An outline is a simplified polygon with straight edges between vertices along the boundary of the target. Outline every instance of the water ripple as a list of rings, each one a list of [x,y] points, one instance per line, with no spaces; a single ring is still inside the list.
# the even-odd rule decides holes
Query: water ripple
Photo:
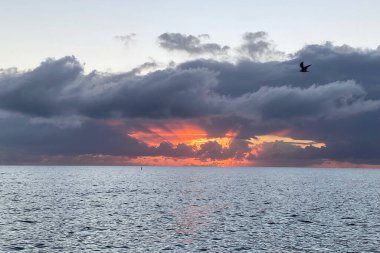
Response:
[[[243,168],[229,169],[207,168],[163,168],[147,167],[142,171],[137,167],[12,167],[1,166],[0,174],[0,252],[148,252],[298,252],[379,252],[380,235],[380,170],[289,169],[253,169]]]

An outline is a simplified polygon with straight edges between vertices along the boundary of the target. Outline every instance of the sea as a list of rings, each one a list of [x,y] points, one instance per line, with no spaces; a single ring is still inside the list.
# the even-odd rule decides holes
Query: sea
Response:
[[[380,252],[380,169],[268,168],[167,167],[150,167],[54,166],[0,166],[0,252],[232,252]]]

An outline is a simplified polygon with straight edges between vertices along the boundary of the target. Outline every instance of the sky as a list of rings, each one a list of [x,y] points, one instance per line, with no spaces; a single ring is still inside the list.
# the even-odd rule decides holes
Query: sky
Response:
[[[380,124],[380,32],[377,28],[380,18],[377,12],[380,2],[375,0],[351,1],[282,1],[278,0],[258,1],[203,1],[141,0],[137,1],[99,0],[36,1],[15,0],[1,1],[0,18],[0,164],[68,164],[254,166],[361,167],[380,167],[380,138],[378,131]],[[298,64],[302,61],[311,65],[309,73],[300,73]]]

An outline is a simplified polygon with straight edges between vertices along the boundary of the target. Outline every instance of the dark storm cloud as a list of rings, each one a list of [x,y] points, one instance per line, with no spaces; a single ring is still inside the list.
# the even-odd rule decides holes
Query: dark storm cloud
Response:
[[[33,116],[50,117],[70,113],[77,113],[96,118],[105,117],[143,117],[152,118],[191,117],[212,114],[220,110],[213,98],[217,96],[216,100],[220,100],[217,95],[211,94],[212,87],[217,86],[216,73],[203,69],[174,70],[170,69],[155,72],[142,76],[135,75],[148,66],[144,65],[127,73],[115,75],[106,75],[95,72],[85,75],[81,74],[83,67],[72,57],[66,57],[55,61],[47,60],[34,70],[25,73],[5,74],[0,77],[0,108]]]
[[[33,116],[48,117],[69,114],[77,114],[94,118],[107,118],[111,117],[130,118],[136,117],[149,118],[192,118],[213,115],[237,114],[259,120],[265,120],[272,119],[276,120],[291,119],[344,117],[348,115],[378,109],[380,103],[376,100],[367,98],[366,87],[352,81],[334,82],[325,84],[302,87],[295,85],[264,85],[256,90],[255,85],[241,95],[229,94],[228,90],[224,90],[225,81],[232,81],[224,78],[223,69],[212,68],[214,62],[206,62],[212,65],[208,69],[202,60],[197,66],[183,64],[176,68],[157,71],[141,76],[136,75],[136,70],[127,73],[114,75],[105,75],[94,72],[83,76],[81,65],[72,57],[66,57],[56,61],[50,60],[44,62],[37,68],[29,72],[3,75],[0,81],[1,89],[0,94],[0,105],[3,109]],[[231,67],[230,63],[220,63],[224,66]]]
[[[202,128],[206,130],[209,137],[216,137],[225,136],[228,132],[232,132],[237,133],[237,138],[244,139],[249,139],[255,137],[255,135],[262,135],[281,130],[289,126],[288,122],[278,122],[264,121],[257,119],[250,118],[240,114],[235,113],[235,114],[224,115],[212,116],[206,118],[202,118],[196,121]]]
[[[216,43],[203,43],[201,39],[208,39],[210,35],[206,34],[202,34],[197,36],[192,35],[188,35],[177,33],[162,33],[158,38],[159,44],[162,48],[173,51],[173,50],[182,51],[186,52],[190,54],[204,54],[206,53],[215,55],[218,54],[223,54],[227,52],[230,48],[227,46],[222,46]]]
[[[56,60],[48,59],[40,64],[40,66],[31,71],[22,73],[7,73],[0,75],[0,108],[11,111],[20,112],[34,116],[42,116],[46,117],[58,114],[63,113],[62,99],[64,101],[64,90],[78,80],[83,68],[74,57],[66,57]]]
[[[80,124],[76,124],[71,126],[65,126],[43,122],[34,122],[26,117],[20,116],[13,116],[0,119],[0,123],[2,127],[0,134],[0,161],[6,161],[13,163],[31,161],[38,162],[38,157],[51,156],[60,156],[69,157],[85,155],[125,156],[129,157],[146,156],[161,156],[177,158],[199,158],[203,160],[221,160],[231,158],[242,159],[250,150],[245,140],[234,140],[229,147],[221,147],[217,142],[207,142],[201,146],[199,150],[195,147],[181,143],[174,145],[169,142],[162,142],[157,147],[153,147],[128,135],[123,129],[110,125],[105,121],[83,120]],[[21,156],[14,156],[15,152]],[[13,161],[8,160],[12,157]]]
[[[76,126],[64,127],[58,125],[42,123],[34,123],[24,117],[13,117],[0,120],[2,131],[0,131],[0,140],[1,146],[11,149],[27,150],[33,154],[56,155],[72,155],[93,154],[116,155],[124,155],[135,156],[147,153],[150,151],[147,145],[136,140],[124,134],[119,131],[100,122],[87,120]]]
[[[195,153],[195,152],[194,148],[188,145],[182,143],[177,145],[176,146],[169,142],[162,142],[158,147],[153,150],[152,155],[162,156],[179,158],[194,157]]]
[[[279,141],[269,142],[263,144],[259,153],[257,157],[254,158],[258,165],[271,166],[309,166],[320,163],[320,159],[326,157],[326,148],[317,148],[310,146],[303,148],[285,142]]]
[[[183,118],[190,118],[217,113],[220,111],[219,102],[222,98],[212,92],[213,87],[217,85],[216,73],[211,72],[206,69],[169,70],[157,71],[142,77],[128,75],[128,74],[116,77],[108,77],[104,79],[100,77],[101,87],[94,88],[91,92],[85,91],[81,92],[79,96],[73,97],[73,101],[79,101],[78,109],[80,113],[88,116],[97,118],[104,117],[134,117],[157,118],[170,118],[174,117]],[[82,88],[86,86],[85,83]]]
[[[204,161],[209,160],[207,159],[214,160],[223,160],[233,158],[231,159],[241,160],[249,154],[250,150],[249,146],[247,141],[245,140],[234,139],[228,147],[224,147],[216,141],[210,141],[202,144],[200,148],[197,152],[197,157]]]
[[[305,47],[299,51],[289,60],[278,62],[256,62],[245,60],[240,61],[235,64],[226,62],[221,62],[201,59],[183,63],[177,67],[184,69],[199,68],[205,68],[219,73],[218,78],[219,83],[216,89],[217,93],[233,96],[240,96],[247,93],[256,91],[265,85],[270,87],[287,85],[295,87],[308,87],[314,84],[326,84],[338,81],[342,81],[353,80],[364,88],[369,98],[379,98],[380,94],[380,79],[378,73],[380,62],[380,51],[374,50],[365,50],[350,48],[350,50],[342,50],[342,47],[333,46],[330,42],[322,45],[310,45]],[[309,74],[299,74],[299,64],[301,60],[308,64],[312,64]]]
[[[294,128],[290,134],[296,138],[312,137],[316,140],[325,142],[327,146],[323,155],[323,158],[337,161],[357,163],[380,164],[380,138],[378,131],[380,124],[380,114],[379,110],[375,110],[367,112],[349,116],[351,117],[332,119],[322,119],[317,122],[307,121],[302,122],[302,125],[298,124],[293,126]]]
[[[336,47],[330,43],[306,46],[285,61],[257,62],[252,52],[256,50],[258,58],[262,54],[272,55],[271,47],[264,42],[265,34],[247,34],[245,39],[247,46],[244,50],[252,56],[234,63],[200,59],[183,63],[175,67],[143,74],[145,70],[156,67],[154,62],[145,64],[129,72],[117,74],[107,74],[95,72],[84,74],[82,65],[73,57],[65,57],[57,60],[49,59],[33,70],[22,72],[4,70],[0,72],[0,116],[1,122],[0,145],[2,149],[32,152],[49,155],[64,155],[101,154],[106,155],[192,157],[206,160],[249,157],[264,164],[264,160],[279,161],[274,159],[277,150],[292,163],[307,164],[320,162],[326,159],[362,163],[379,163],[380,138],[378,132],[380,125],[380,51],[357,49],[347,46]],[[146,119],[153,120],[176,119],[192,120],[207,131],[209,137],[222,137],[229,132],[237,133],[236,139],[228,148],[213,142],[203,144],[199,150],[184,144],[174,145],[165,141],[157,147],[152,147],[128,135],[129,129],[142,127],[137,122]],[[287,128],[289,137],[326,143],[326,148],[320,149],[312,147],[303,149],[288,143],[267,144],[257,157],[250,154],[247,139],[260,135],[270,134]],[[118,131],[106,124],[107,120],[115,118],[129,121],[127,132]],[[205,43],[191,42],[193,38],[179,36],[179,41],[187,47],[197,51]],[[300,73],[298,65],[301,60],[311,64],[310,73]],[[79,123],[65,124],[74,118],[81,119]],[[248,43],[258,44],[248,48]]]
[[[244,95],[230,102],[235,111],[245,112],[246,115],[254,115],[259,116],[265,120],[271,119],[278,120],[284,120],[289,121],[295,119],[312,119],[316,120],[322,118],[338,118],[360,113],[380,109],[380,101],[367,100],[365,97],[366,93],[361,86],[352,81],[336,82],[318,86],[314,85],[307,88],[285,86],[277,87],[262,87],[256,92]]]

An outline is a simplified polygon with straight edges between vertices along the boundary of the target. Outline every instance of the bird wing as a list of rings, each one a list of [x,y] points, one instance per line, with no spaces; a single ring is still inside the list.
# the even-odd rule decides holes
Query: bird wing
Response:
[[[304,67],[306,68],[306,69],[311,66],[311,64]]]
[[[301,62],[300,65],[301,68],[304,68],[304,62]]]

